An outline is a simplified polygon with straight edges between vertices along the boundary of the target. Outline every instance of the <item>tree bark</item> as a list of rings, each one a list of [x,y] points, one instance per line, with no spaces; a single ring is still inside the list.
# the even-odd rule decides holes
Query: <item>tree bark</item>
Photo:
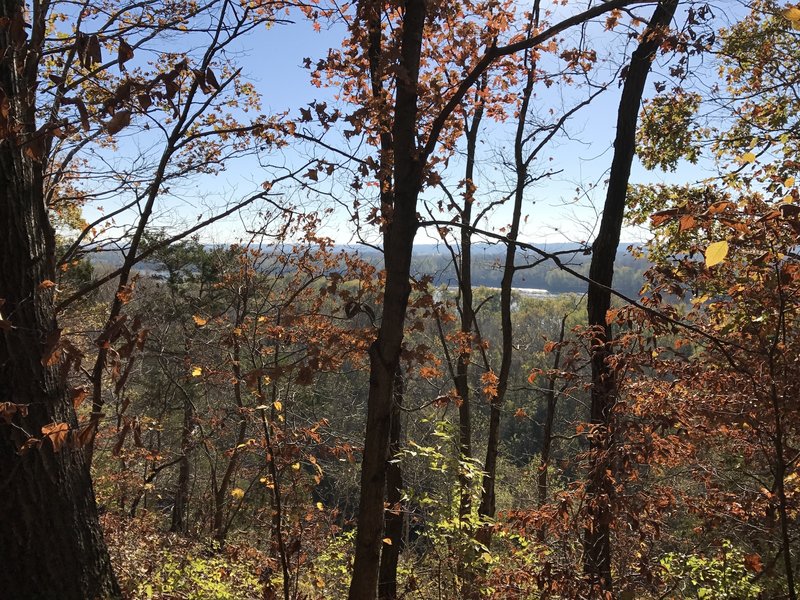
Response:
[[[548,470],[550,465],[554,425],[558,398],[556,391],[557,376],[553,374],[549,379],[545,396],[546,402],[546,412],[543,433],[543,439],[537,478],[537,508],[542,508],[547,501],[548,493]],[[560,366],[567,318],[568,314],[562,318],[560,329],[558,345],[553,360],[553,370],[558,370]],[[546,538],[546,525],[542,524],[537,534],[539,542],[544,542]]]
[[[11,27],[0,27],[0,128],[0,332],[0,410],[5,418],[0,418],[0,561],[0,588],[5,598],[58,598],[79,600],[120,596],[98,520],[94,493],[83,450],[76,446],[77,417],[67,392],[64,370],[53,354],[60,333],[54,314],[54,287],[42,282],[55,281],[55,233],[50,223],[44,197],[43,133],[36,131],[35,114],[40,42],[45,33],[45,15],[34,9],[29,42],[21,41]],[[0,0],[0,20],[22,23],[24,3],[19,0]],[[42,428],[54,423],[65,424],[71,429],[63,446],[54,438],[44,439]],[[41,443],[23,448],[33,438],[42,439]]]
[[[389,455],[392,459],[387,468],[387,512],[385,523],[385,537],[390,540],[392,544],[383,544],[379,571],[378,598],[382,600],[394,600],[398,597],[397,592],[397,570],[400,554],[403,548],[402,537],[404,518],[402,469],[400,463],[395,459],[401,448],[401,417],[404,389],[403,376],[399,371],[395,380],[394,401],[391,418]]]
[[[349,600],[370,600],[376,596],[384,520],[384,496],[395,373],[398,367],[410,287],[409,280],[414,239],[418,226],[416,207],[422,183],[422,163],[416,143],[417,127],[417,90],[423,31],[427,10],[425,0],[407,0],[405,7],[398,73],[404,74],[398,78],[392,130],[392,151],[394,159],[394,187],[391,206],[384,206],[384,215],[387,219],[384,230],[385,281],[382,318],[377,338],[370,348],[370,381],[365,439],[362,462],[361,483],[353,576],[349,592]]]
[[[589,522],[584,532],[584,571],[589,583],[594,589],[609,593],[613,590],[611,566],[611,527],[613,519],[612,507],[614,486],[609,472],[613,464],[610,457],[613,423],[613,410],[617,397],[617,385],[614,372],[609,363],[613,333],[605,318],[610,305],[615,258],[620,239],[631,167],[635,151],[635,136],[640,106],[645,84],[656,52],[661,42],[663,30],[669,27],[679,0],[663,0],[656,8],[630,61],[618,110],[617,130],[605,204],[599,232],[593,244],[587,304],[589,326],[595,329],[591,347],[592,378],[590,420],[593,427],[590,442],[590,461],[587,488]]]
[[[189,489],[191,473],[191,467],[189,457],[192,445],[191,440],[192,431],[194,426],[194,409],[191,400],[187,397],[184,401],[183,425],[181,435],[181,455],[179,463],[179,471],[175,491],[175,496],[171,519],[170,531],[184,534],[188,532],[188,519]]]

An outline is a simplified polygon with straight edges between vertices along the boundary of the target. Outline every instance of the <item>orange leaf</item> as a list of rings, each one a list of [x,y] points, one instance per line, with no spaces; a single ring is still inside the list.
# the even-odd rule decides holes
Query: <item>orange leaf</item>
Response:
[[[69,429],[69,424],[61,422],[57,423],[54,422],[44,426],[41,428],[41,432],[45,437],[49,438],[53,446],[54,452],[59,452],[67,440]]]

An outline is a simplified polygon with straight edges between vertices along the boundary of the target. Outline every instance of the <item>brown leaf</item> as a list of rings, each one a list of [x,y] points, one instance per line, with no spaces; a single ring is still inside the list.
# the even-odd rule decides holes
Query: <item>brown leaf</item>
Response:
[[[763,571],[764,567],[762,563],[760,555],[756,553],[750,554],[744,556],[745,567],[749,570],[755,573],[759,573]]]
[[[56,286],[56,285],[53,281],[49,280],[43,280],[38,286],[38,290],[43,290],[51,288]]]
[[[79,386],[71,389],[70,394],[72,403],[74,408],[78,408],[82,403],[88,395],[88,389],[84,386]]]
[[[134,57],[134,53],[133,49],[124,39],[120,39],[119,47],[118,52],[118,65],[121,71],[125,71],[124,63],[133,58]]]
[[[42,354],[41,362],[43,366],[51,366],[57,363],[60,358],[60,347],[61,329],[56,327],[47,337],[44,346]]]
[[[124,444],[125,438],[127,434],[131,427],[130,421],[126,421],[119,433],[117,441],[112,450],[112,454],[114,457],[118,457]]]
[[[0,402],[0,419],[4,419],[7,424],[10,424],[15,415],[18,414],[22,417],[28,416],[28,406],[23,404],[17,404],[9,402]]]
[[[675,208],[671,208],[653,213],[651,216],[651,223],[653,227],[657,227],[669,221],[675,217],[679,213],[679,209]]]
[[[146,111],[152,104],[152,99],[149,94],[141,94],[136,97],[142,109]]]
[[[166,98],[170,100],[173,99],[178,92],[181,87],[173,80],[165,80],[165,86]]]
[[[691,229],[695,226],[697,222],[694,216],[690,215],[685,215],[680,218],[679,225],[679,231],[683,231]]]
[[[208,94],[213,90],[206,81],[206,77],[203,71],[197,69],[193,69],[192,73],[196,82],[201,89],[204,94]]]
[[[110,135],[114,135],[129,125],[131,120],[131,112],[126,109],[117,112],[109,121],[105,123],[105,127]]]
[[[726,201],[720,201],[711,205],[707,210],[707,215],[715,215],[725,211],[735,209],[736,205],[732,202]]]
[[[205,80],[209,86],[216,90],[220,89],[220,85],[214,73],[210,67],[206,69],[205,76]]]
[[[91,422],[79,431],[76,436],[76,447],[80,448],[89,445],[93,440],[95,436],[96,428]]]
[[[779,209],[781,214],[784,219],[796,219],[800,214],[800,206],[790,203],[780,204]]]
[[[98,64],[102,62],[102,57],[100,41],[97,35],[92,35],[87,39],[83,60],[83,64],[85,68],[90,69],[94,64]]]
[[[82,99],[78,98],[69,98],[65,97],[62,101],[64,105],[75,105],[80,115],[81,122],[84,132],[88,132],[90,127],[89,116],[86,106]]]
[[[66,442],[67,441],[70,428],[68,424],[63,422],[55,422],[44,426],[41,429],[42,435],[50,439],[55,452],[59,452]]]

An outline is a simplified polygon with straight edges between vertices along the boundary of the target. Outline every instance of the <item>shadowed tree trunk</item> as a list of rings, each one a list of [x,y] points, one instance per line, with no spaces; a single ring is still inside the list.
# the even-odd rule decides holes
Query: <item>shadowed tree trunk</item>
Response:
[[[590,440],[590,463],[587,487],[589,523],[584,532],[584,570],[590,585],[603,592],[612,592],[611,551],[611,528],[613,517],[612,507],[614,488],[610,472],[612,461],[610,456],[613,424],[613,409],[616,402],[617,386],[613,369],[609,364],[613,334],[606,320],[611,298],[610,289],[613,280],[614,264],[620,239],[631,167],[635,151],[635,137],[639,110],[646,80],[664,31],[669,26],[679,0],[665,0],[659,3],[630,61],[619,106],[614,150],[602,220],[598,234],[593,244],[587,304],[589,326],[595,329],[592,345],[592,379],[590,421],[593,427],[593,434]]]
[[[402,536],[404,520],[404,507],[402,502],[403,488],[402,468],[399,462],[395,459],[401,447],[401,417],[403,401],[404,387],[402,374],[398,372],[395,383],[394,402],[392,410],[390,434],[390,444],[389,453],[391,460],[387,468],[387,511],[385,519],[385,538],[391,541],[391,545],[384,543],[382,550],[379,572],[378,597],[382,600],[395,600],[397,596],[397,568],[402,547]]]
[[[181,435],[181,455],[179,465],[178,479],[176,484],[174,505],[172,510],[170,531],[178,533],[188,533],[188,511],[190,478],[191,474],[189,455],[191,448],[191,437],[194,424],[194,414],[193,405],[190,399],[186,396],[184,403],[183,425]]]
[[[383,312],[377,338],[370,348],[370,379],[367,418],[363,456],[354,566],[349,595],[350,600],[368,600],[376,596],[384,520],[384,497],[395,374],[398,369],[405,317],[410,291],[409,279],[414,238],[418,227],[416,208],[422,182],[422,161],[416,145],[417,123],[417,90],[423,31],[427,9],[425,0],[409,0],[405,5],[400,56],[400,71],[405,75],[398,79],[392,133],[395,186],[388,205],[383,208],[391,212],[384,233],[384,257],[386,274],[383,303]]]
[[[60,331],[54,314],[54,289],[48,282],[55,281],[55,236],[44,201],[42,135],[35,130],[35,87],[40,57],[35,50],[45,33],[44,15],[34,11],[30,32],[31,42],[26,43],[12,25],[0,27],[0,159],[0,369],[0,549],[0,595],[7,598],[58,598],[79,600],[120,596],[99,525],[92,484],[82,448],[77,447],[77,418],[70,399],[56,349]],[[20,0],[0,0],[0,21],[22,24],[24,5]],[[48,439],[43,433],[63,429],[66,440],[54,434]],[[35,438],[43,440],[26,448],[26,443]]]
[[[537,477],[537,505],[540,509],[546,502],[548,495],[548,471],[550,464],[555,416],[558,398],[556,388],[557,377],[555,373],[548,378],[548,385],[545,393],[546,405],[546,412],[543,430],[543,441]],[[553,361],[553,371],[558,370],[561,364],[562,348],[565,336],[566,321],[569,315],[567,313],[562,319],[560,329],[558,345],[556,349]],[[546,527],[543,523],[537,534],[539,542],[544,542],[546,537]]]

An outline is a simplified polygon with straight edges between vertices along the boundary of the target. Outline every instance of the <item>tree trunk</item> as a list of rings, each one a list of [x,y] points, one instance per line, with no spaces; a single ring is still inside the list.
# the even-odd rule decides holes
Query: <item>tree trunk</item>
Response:
[[[349,595],[350,600],[370,600],[376,596],[384,520],[384,497],[394,383],[398,367],[410,287],[409,281],[414,238],[418,227],[416,208],[422,182],[422,165],[416,144],[417,126],[417,89],[423,30],[426,16],[426,0],[408,0],[405,5],[399,71],[405,75],[398,79],[392,133],[395,187],[391,206],[385,206],[384,244],[386,277],[384,289],[383,312],[377,338],[370,348],[370,381],[365,439],[362,463],[361,482],[354,565]]]
[[[555,415],[557,404],[556,384],[557,378],[554,373],[549,379],[545,396],[546,402],[546,412],[543,433],[543,439],[537,478],[537,507],[542,508],[547,501],[548,493],[548,470],[550,465]],[[561,322],[558,346],[555,353],[553,363],[553,370],[559,369],[561,361],[562,347],[564,341],[566,322],[569,315],[565,315]],[[546,537],[546,527],[543,523],[537,534],[539,542],[544,542]]]
[[[391,419],[389,456],[393,459],[387,467],[387,514],[385,520],[385,537],[390,540],[391,544],[383,544],[379,572],[378,595],[379,600],[395,600],[397,596],[397,570],[400,554],[403,548],[402,538],[404,519],[404,508],[402,503],[403,489],[402,467],[395,459],[401,447],[401,418],[404,389],[402,373],[398,372],[395,385],[394,400]]]
[[[610,288],[613,280],[614,264],[620,239],[631,167],[635,151],[635,136],[640,105],[647,77],[662,38],[661,33],[669,26],[679,0],[663,0],[657,7],[631,58],[619,106],[614,152],[602,220],[598,234],[593,244],[587,304],[589,326],[595,329],[592,345],[592,379],[590,421],[593,427],[593,434],[590,440],[590,461],[587,487],[589,523],[584,532],[584,570],[589,583],[593,588],[610,593],[612,589],[611,556],[611,528],[613,517],[612,507],[614,487],[609,472],[612,465],[611,457],[612,416],[617,387],[614,373],[608,361],[611,354],[612,330],[605,320],[611,299]]]
[[[525,84],[522,91],[514,145],[515,184],[511,223],[509,229],[500,294],[501,326],[501,360],[496,391],[491,397],[489,427],[484,467],[483,488],[479,510],[479,516],[489,519],[494,518],[496,510],[496,494],[495,489],[497,460],[500,437],[500,420],[501,410],[510,379],[513,350],[513,327],[511,317],[512,289],[516,270],[515,265],[517,248],[516,243],[520,228],[524,195],[528,180],[528,166],[530,159],[525,158],[525,125],[535,79],[535,64],[531,57],[532,53],[526,50],[523,60],[527,68]],[[479,541],[488,547],[491,541],[491,529],[483,526],[476,537]]]
[[[55,320],[53,287],[42,282],[55,281],[55,237],[44,200],[42,134],[35,131],[35,85],[40,57],[36,48],[45,31],[44,15],[34,12],[30,43],[21,42],[10,27],[0,27],[0,110],[0,315],[0,468],[0,588],[5,598],[58,598],[79,600],[119,596],[99,522],[91,480],[82,449],[76,447],[77,418],[66,389],[65,375],[54,352],[60,331]],[[71,429],[63,446],[55,436],[23,449],[28,440],[44,437],[42,428],[54,423],[65,424]],[[0,0],[0,20],[23,21],[23,3],[19,0]]]
[[[191,447],[191,438],[194,422],[193,405],[189,398],[184,398],[184,407],[183,426],[181,436],[181,450],[182,456],[180,457],[178,479],[176,485],[174,503],[171,518],[170,531],[185,534],[188,530],[188,510],[190,477],[191,475],[189,455]]]

